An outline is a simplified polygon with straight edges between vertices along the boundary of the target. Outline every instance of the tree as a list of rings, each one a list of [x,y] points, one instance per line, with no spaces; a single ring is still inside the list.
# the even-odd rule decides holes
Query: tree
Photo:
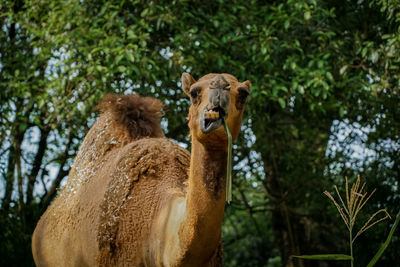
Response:
[[[197,78],[208,72],[226,72],[235,74],[240,80],[249,79],[253,84],[241,137],[235,145],[234,202],[228,208],[224,227],[226,264],[241,266],[279,265],[279,257],[285,266],[291,254],[340,251],[346,249],[340,226],[334,218],[334,211],[321,195],[324,190],[341,181],[344,175],[354,176],[358,172],[377,188],[376,205],[385,205],[392,215],[398,205],[399,159],[399,103],[400,24],[399,5],[394,1],[342,1],[290,0],[267,3],[260,1],[102,1],[55,0],[49,3],[36,0],[4,1],[0,3],[1,16],[0,47],[0,97],[1,101],[0,154],[1,181],[4,189],[1,198],[1,248],[2,260],[31,264],[29,253],[30,235],[40,215],[52,201],[62,181],[68,174],[69,167],[85,133],[95,119],[94,107],[106,92],[132,92],[159,98],[166,103],[166,115],[162,122],[168,137],[188,145],[188,132],[184,116],[189,102],[179,88],[180,73],[187,71]],[[398,241],[388,253],[385,264],[395,263]],[[370,158],[355,158],[353,152],[361,147],[370,152]],[[377,235],[366,235],[365,239],[379,245]],[[366,242],[360,242],[359,250],[377,250],[365,247]],[[301,267],[310,263],[294,262]],[[354,134],[362,130],[364,134]],[[22,233],[14,238],[16,232]]]

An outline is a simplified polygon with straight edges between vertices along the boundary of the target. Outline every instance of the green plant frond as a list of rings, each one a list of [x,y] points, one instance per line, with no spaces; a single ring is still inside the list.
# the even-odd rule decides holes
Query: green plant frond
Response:
[[[396,217],[395,223],[394,223],[388,236],[385,242],[383,243],[378,251],[372,259],[368,264],[367,267],[372,267],[379,259],[389,244],[394,233],[399,223],[400,219],[400,211],[399,211]]]
[[[302,259],[315,260],[350,260],[354,259],[349,255],[341,254],[320,254],[316,255],[309,255],[291,256],[293,257]]]
[[[228,140],[228,147],[227,164],[226,183],[226,200],[228,203],[229,204],[232,200],[232,174],[231,176],[232,168],[232,137],[225,119],[223,119],[223,122],[224,128],[227,134]]]

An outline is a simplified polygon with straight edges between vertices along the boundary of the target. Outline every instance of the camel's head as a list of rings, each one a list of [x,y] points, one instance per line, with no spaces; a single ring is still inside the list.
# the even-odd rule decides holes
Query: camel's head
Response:
[[[204,76],[197,81],[188,73],[183,73],[181,80],[183,90],[190,96],[192,105],[191,105],[188,118],[192,137],[195,138],[205,145],[210,146],[219,147],[226,144],[227,137],[224,131],[222,117],[226,120],[234,141],[239,134],[243,112],[246,100],[250,92],[250,82],[248,81],[241,83],[233,76],[229,74],[208,74]]]

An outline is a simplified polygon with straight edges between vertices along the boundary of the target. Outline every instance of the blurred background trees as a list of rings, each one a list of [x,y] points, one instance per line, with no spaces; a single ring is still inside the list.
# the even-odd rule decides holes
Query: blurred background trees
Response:
[[[235,144],[233,202],[227,209],[223,227],[225,266],[287,266],[291,254],[346,253],[346,233],[332,205],[321,195],[324,190],[333,190],[333,184],[342,185],[346,175],[352,180],[358,173],[367,182],[369,191],[377,187],[377,192],[369,203],[371,210],[384,206],[394,215],[400,205],[399,185],[400,175],[400,111],[399,102],[400,72],[400,4],[396,1],[299,0],[273,1],[172,1],[0,0],[0,191],[1,204],[0,225],[0,262],[8,266],[33,266],[30,250],[30,238],[37,221],[65,182],[74,157],[87,131],[96,118],[93,108],[106,92],[135,93],[160,98],[166,105],[166,114],[161,123],[167,136],[190,148],[186,119],[189,101],[180,88],[180,76],[183,71],[190,72],[196,79],[209,72],[226,72],[252,82],[252,92],[248,103],[240,137]],[[365,265],[384,239],[392,222],[387,221],[361,237],[355,247],[355,254],[360,256],[358,262]],[[397,265],[400,240],[398,231],[380,263],[385,266]],[[294,266],[334,266],[330,263],[293,261]]]

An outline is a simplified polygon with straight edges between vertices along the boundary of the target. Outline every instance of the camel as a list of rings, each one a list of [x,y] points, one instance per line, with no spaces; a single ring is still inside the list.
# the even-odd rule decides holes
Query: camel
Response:
[[[222,266],[221,228],[225,205],[227,146],[227,136],[221,123],[224,117],[234,140],[238,137],[246,99],[250,92],[250,81],[240,82],[231,74],[208,74],[196,81],[189,73],[183,73],[181,80],[182,88],[191,100],[188,118],[192,145],[190,153],[164,136],[160,123],[163,104],[156,99],[134,95],[106,95],[98,107],[101,112],[99,118],[88,132],[77,154],[66,185],[39,220],[32,238],[32,250],[36,266]]]

